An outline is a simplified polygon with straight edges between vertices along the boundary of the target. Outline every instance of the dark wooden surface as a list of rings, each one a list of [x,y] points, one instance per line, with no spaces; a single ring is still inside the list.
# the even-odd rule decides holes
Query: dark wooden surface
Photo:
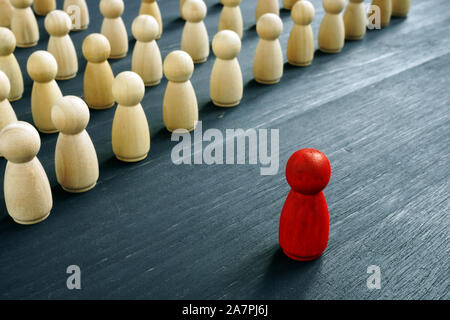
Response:
[[[176,166],[169,160],[173,144],[162,123],[162,102],[166,79],[157,87],[148,89],[143,103],[152,132],[152,145],[149,157],[138,164],[124,164],[114,159],[110,139],[114,109],[92,112],[88,130],[97,149],[101,170],[98,186],[86,194],[74,195],[63,192],[56,182],[53,157],[57,135],[43,136],[39,157],[47,172],[53,189],[54,207],[47,221],[31,227],[18,226],[7,215],[2,193],[0,208],[0,298],[65,299],[121,298],[170,299],[382,299],[450,299],[449,282],[450,75],[450,4],[448,0],[414,1],[408,19],[394,19],[387,29],[369,32],[362,42],[348,42],[340,55],[317,54],[312,66],[307,68],[286,67],[281,83],[264,87],[252,81],[252,58],[258,39],[254,26],[255,0],[244,0],[242,6],[245,28],[240,61],[244,77],[244,98],[239,108],[223,109],[212,106],[209,100],[209,77],[214,57],[204,64],[196,66],[192,81],[197,94],[203,128],[264,128],[280,130],[280,169],[277,175],[262,177],[257,166]],[[322,150],[331,159],[332,178],[325,192],[330,210],[331,226],[329,246],[321,258],[308,264],[290,261],[279,251],[277,235],[280,212],[289,189],[284,176],[284,166],[291,153],[305,146]],[[159,44],[163,57],[179,47],[183,23],[179,18],[178,0],[159,1],[164,20],[164,34]],[[90,0],[91,20],[89,30],[71,34],[80,57],[80,72],[76,79],[59,83],[64,94],[81,96],[84,62],[81,53],[81,42],[90,33],[100,31],[101,18],[96,1]],[[30,96],[32,82],[26,73],[26,60],[33,51],[46,48],[48,36],[39,17],[41,39],[37,48],[15,50],[24,75],[26,88],[24,98],[12,104],[19,118],[31,123]],[[126,1],[124,20],[130,35],[130,52],[125,59],[111,62],[115,74],[130,69],[133,40],[129,29],[138,11],[139,1]],[[66,267],[73,264],[81,266],[82,291],[69,291],[66,287]],[[211,40],[215,33],[221,8],[218,0],[207,0],[208,12],[206,23]],[[369,291],[366,286],[368,265],[379,265],[382,273],[382,290]],[[285,24],[281,41],[284,53],[292,23],[288,11],[281,10],[281,16]],[[316,37],[323,12],[320,0],[313,0],[317,13],[313,26]],[[6,162],[3,158],[0,162],[2,180]]]

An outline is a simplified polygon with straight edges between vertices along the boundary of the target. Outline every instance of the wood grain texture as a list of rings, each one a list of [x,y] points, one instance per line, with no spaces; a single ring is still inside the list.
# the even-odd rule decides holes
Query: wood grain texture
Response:
[[[66,193],[58,186],[54,170],[54,152],[57,136],[42,136],[42,147],[38,156],[47,172],[54,195],[52,214],[46,221],[30,228],[19,227],[7,215],[4,202],[0,202],[0,298],[72,299],[115,298],[196,298],[217,299],[246,298],[289,299],[448,299],[450,183],[449,90],[450,38],[441,36],[450,23],[450,2],[446,0],[413,1],[407,19],[393,19],[386,29],[368,32],[363,40],[347,43],[339,55],[328,55],[317,52],[313,64],[307,68],[286,67],[281,82],[268,88],[253,81],[252,61],[258,39],[254,25],[255,1],[242,1],[241,8],[245,23],[240,61],[244,80],[244,95],[239,107],[227,109],[215,107],[210,102],[208,83],[214,58],[196,67],[191,82],[196,91],[203,128],[267,128],[280,129],[280,170],[276,176],[260,177],[259,166],[176,166],[169,160],[173,144],[162,120],[162,103],[167,81],[147,89],[142,105],[149,121],[153,145],[146,160],[136,164],[125,164],[115,159],[111,146],[111,130],[114,110],[92,111],[88,129],[99,157],[100,175],[97,187],[88,193],[74,196]],[[324,191],[330,212],[330,237],[328,247],[321,258],[311,263],[295,263],[284,256],[278,246],[278,225],[282,206],[290,189],[283,174],[286,161],[293,152],[304,147],[317,148],[326,154],[332,165],[331,181]],[[164,34],[158,42],[163,58],[170,52],[179,48],[184,21],[180,18],[177,0],[159,1],[164,23]],[[32,121],[30,107],[31,80],[25,76],[25,97],[12,104],[20,120]],[[82,41],[90,32],[100,30],[101,18],[94,2],[89,1],[92,16],[90,30],[71,34],[79,53]],[[210,40],[215,35],[222,6],[216,1],[207,1],[208,15],[205,20]],[[66,290],[66,267],[78,264],[82,271],[82,291]],[[366,286],[368,265],[379,265],[382,273],[382,290],[369,291]],[[64,95],[82,95],[82,72],[74,79],[60,84]],[[127,4],[123,17],[129,36],[132,21],[138,15],[140,1]],[[280,40],[284,55],[292,23],[289,11],[281,10],[280,15],[285,25]],[[320,0],[313,0],[317,15],[312,25],[317,44],[318,29],[324,13]],[[130,69],[130,53],[125,59],[110,61],[115,74]],[[30,52],[19,48],[16,55],[23,69]],[[80,52],[78,60],[83,71],[86,63]],[[40,29],[44,39],[43,19],[38,18]],[[6,161],[0,160],[2,179]],[[37,49],[45,49],[46,41],[41,41]]]

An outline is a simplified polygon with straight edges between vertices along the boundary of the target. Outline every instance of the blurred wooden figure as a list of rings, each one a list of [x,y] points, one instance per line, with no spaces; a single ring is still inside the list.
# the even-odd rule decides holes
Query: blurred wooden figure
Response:
[[[241,69],[237,57],[241,49],[241,42],[239,36],[234,32],[230,30],[223,30],[216,34],[213,40],[212,45],[213,51],[216,56],[216,60],[211,73],[210,84],[210,96],[212,101],[216,106],[225,107],[232,107],[239,104],[243,95],[243,79]]]
[[[99,176],[99,168],[97,154],[91,139],[86,130],[90,117],[90,113],[87,104],[81,99],[74,96],[65,96],[57,101],[53,106],[51,114],[52,121],[60,133],[59,134],[55,151],[55,169],[58,182],[64,190],[73,193],[80,193],[88,191],[95,187]]]
[[[202,63],[206,61],[209,55],[209,37],[203,20],[206,16],[207,12],[206,4],[201,0],[186,0],[186,1],[183,7],[183,14],[186,20],[182,35],[181,45],[181,49],[190,55],[194,63]]]
[[[9,79],[11,88],[8,99],[12,102],[18,100],[22,97],[24,90],[24,84],[21,70],[14,53],[16,46],[16,40],[14,35],[11,30],[6,28],[0,27],[0,70],[4,72]]]
[[[198,105],[195,92],[190,80],[194,70],[194,65],[191,57],[185,51],[173,51],[165,58],[164,65],[164,72],[168,82],[164,97],[163,106],[163,121],[168,131],[172,132],[178,129],[183,129],[189,131],[194,130],[198,120]]]
[[[16,38],[17,47],[23,48],[36,46],[39,40],[39,30],[36,18],[30,6],[33,4],[33,0],[9,0],[14,8],[13,11],[11,23],[11,28]]]
[[[67,80],[75,77],[78,71],[78,57],[73,42],[69,35],[71,27],[71,21],[66,12],[59,10],[54,10],[45,17],[45,27],[50,36],[47,50],[53,55],[57,62],[58,66],[58,71],[56,77],[57,80]]]
[[[408,15],[410,8],[411,4],[411,0],[392,0],[392,16],[395,17],[405,17]]]
[[[134,48],[132,58],[132,71],[140,75],[146,86],[154,86],[160,83],[162,76],[162,60],[159,48],[157,43],[155,40],[158,33],[158,24],[156,20],[153,16],[145,15],[140,15],[133,21],[132,28],[132,32],[137,41]]]
[[[372,6],[378,6],[380,9],[380,24],[381,28],[384,28],[389,25],[391,19],[392,13],[392,1],[390,0],[372,0]]]
[[[15,113],[9,101],[8,102],[8,98],[10,91],[10,83],[8,78],[6,74],[2,71],[0,71],[0,131],[8,125],[12,123],[17,122],[17,118]],[[0,157],[2,156],[0,153]]]
[[[142,101],[145,93],[145,86],[140,76],[133,72],[127,71],[119,74],[114,81],[113,86],[113,94],[118,104],[115,112],[112,129],[112,143],[113,151],[117,159],[126,162],[137,162],[146,158],[150,149],[150,135],[149,128],[146,116],[140,102]]]
[[[18,224],[29,225],[38,223],[44,220],[49,216],[53,203],[50,185],[48,178],[40,162],[36,156],[38,153],[41,145],[40,136],[33,126],[25,122],[20,121],[11,124],[5,127],[0,133],[0,152],[8,161],[4,177],[4,192],[6,205],[8,213]]]
[[[283,8],[287,10],[291,10],[294,5],[297,1],[300,1],[298,0],[283,0]]]
[[[344,14],[345,36],[346,40],[359,40],[363,39],[366,33],[367,25],[367,20],[366,11],[364,5],[364,0],[350,0]]]
[[[266,13],[259,18],[256,29],[260,38],[255,53],[253,64],[253,74],[256,81],[263,84],[274,84],[279,82],[283,74],[284,61],[283,60],[283,55],[280,43],[278,39],[283,30],[283,24],[278,15],[271,13]]]
[[[240,39],[242,39],[243,33],[243,22],[242,13],[240,8],[240,4],[242,0],[221,0],[221,2],[224,6],[221,13],[219,20],[218,31],[227,30],[231,30],[237,33]]]
[[[90,22],[89,12],[87,5],[86,0],[64,0],[64,11],[71,17],[72,23],[72,31],[78,31],[87,29]]]
[[[13,11],[13,8],[9,0],[0,0],[0,27],[5,27],[9,28],[11,24],[11,20]]]
[[[119,59],[125,57],[128,51],[128,37],[125,25],[121,17],[124,11],[124,4],[123,0],[100,0],[100,10],[104,18],[101,29],[101,33],[109,40],[111,47],[110,59]]]
[[[57,72],[57,62],[50,52],[42,51],[35,51],[29,58],[27,64],[27,70],[29,75],[34,81],[31,98],[31,107],[34,124],[42,133],[54,133],[58,131],[54,125],[51,118],[51,112],[53,104],[61,98],[62,94],[58,85],[55,79]]]
[[[142,0],[141,6],[140,8],[139,15],[143,15],[144,14],[152,16],[155,18],[159,26],[159,30],[156,39],[160,39],[161,36],[163,31],[163,25],[161,13],[159,7],[159,6],[156,0]]]
[[[296,2],[291,10],[291,16],[294,24],[289,37],[287,49],[287,57],[289,64],[296,66],[309,66],[312,62],[314,58],[315,45],[313,32],[311,24],[315,16],[315,9],[311,2],[305,0]]]
[[[319,47],[322,52],[329,53],[339,53],[344,46],[345,38],[345,28],[343,18],[341,14],[344,8],[345,4],[345,0],[323,0],[323,6],[325,10],[325,15],[320,26],[318,40],[319,38]]]
[[[90,108],[97,109],[105,109],[113,107],[114,103],[114,99],[112,93],[112,85],[114,78],[113,72],[107,59],[110,55],[110,44],[107,38],[100,34],[96,33],[88,36],[84,41],[82,47],[83,54],[87,61],[84,77],[84,99]]]
[[[34,0],[34,4],[33,5],[35,13],[40,16],[45,16],[52,11],[56,9],[56,0]]]
[[[258,23],[259,18],[263,15],[267,13],[272,13],[278,15],[279,15],[279,5],[278,0],[258,0],[257,3],[256,9],[255,18],[256,23]]]

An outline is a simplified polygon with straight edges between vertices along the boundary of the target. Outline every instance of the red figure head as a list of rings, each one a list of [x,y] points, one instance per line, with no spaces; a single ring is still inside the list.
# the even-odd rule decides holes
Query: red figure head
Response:
[[[288,161],[286,169],[286,177],[289,184],[296,192],[307,195],[313,195],[322,191],[327,185],[330,179],[331,173],[331,169],[329,161],[323,153],[314,149],[302,149],[293,154]]]

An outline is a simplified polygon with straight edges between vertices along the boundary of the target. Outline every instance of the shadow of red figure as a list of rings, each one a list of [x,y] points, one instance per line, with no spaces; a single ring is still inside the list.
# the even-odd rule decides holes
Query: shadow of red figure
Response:
[[[295,260],[302,261],[307,261],[317,259],[323,252],[327,246],[329,234],[329,215],[326,200],[322,191],[327,185],[330,179],[331,173],[331,169],[329,161],[325,155],[319,151],[314,149],[303,149],[294,153],[288,161],[286,168],[286,177],[288,182],[292,189],[288,195],[283,208],[280,221],[279,232],[279,243],[284,253],[289,257]]]

